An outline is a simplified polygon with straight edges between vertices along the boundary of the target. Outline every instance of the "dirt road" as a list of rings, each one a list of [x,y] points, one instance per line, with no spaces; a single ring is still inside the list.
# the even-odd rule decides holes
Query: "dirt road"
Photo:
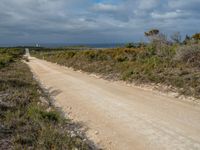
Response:
[[[88,129],[87,134],[93,141],[106,149],[119,150],[190,150],[200,150],[200,107],[195,104],[183,102],[179,100],[165,96],[162,96],[153,92],[134,87],[130,87],[116,82],[112,82],[101,79],[79,72],[64,67],[31,57],[28,64],[37,77],[47,88],[51,89],[51,91],[56,90],[54,97],[56,100],[56,105],[63,108],[64,111],[72,118],[76,121],[82,122]]]

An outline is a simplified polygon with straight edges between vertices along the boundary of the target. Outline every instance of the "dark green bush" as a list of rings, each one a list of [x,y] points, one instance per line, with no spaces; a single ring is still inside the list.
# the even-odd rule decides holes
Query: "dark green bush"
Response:
[[[134,43],[129,43],[124,46],[127,48],[135,48],[135,47]]]

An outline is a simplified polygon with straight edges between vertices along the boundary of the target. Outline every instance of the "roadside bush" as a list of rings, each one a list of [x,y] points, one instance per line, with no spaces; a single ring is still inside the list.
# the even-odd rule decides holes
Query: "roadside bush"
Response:
[[[4,67],[11,62],[12,62],[16,59],[17,59],[22,56],[22,55],[24,51],[23,49],[13,48],[0,48],[0,68]]]
[[[189,45],[183,46],[177,49],[176,55],[175,56],[175,60],[182,61],[195,67],[199,67],[200,69],[200,45],[198,44],[194,45]]]
[[[9,54],[1,54],[0,57],[0,68],[5,67],[5,65],[11,62],[12,61],[13,61],[12,55],[11,57]]]
[[[69,53],[64,53],[66,54],[68,58],[70,58],[74,57],[76,53],[72,51],[67,52]]]
[[[83,53],[85,57],[86,57],[88,61],[92,61],[96,59],[96,52],[94,51],[84,51]]]
[[[199,45],[187,46],[181,46],[176,44],[172,45],[166,43],[159,47],[155,46],[153,42],[144,47],[136,48],[117,48],[101,50],[73,51],[76,53],[73,57],[69,58],[68,55],[69,52],[54,52],[56,53],[48,52],[36,53],[35,56],[39,58],[45,57],[46,61],[56,62],[59,64],[74,68],[76,70],[81,70],[92,73],[96,73],[101,75],[107,79],[118,80],[122,80],[130,82],[139,83],[150,83],[161,84],[177,88],[177,92],[181,94],[193,96],[200,98],[200,72],[198,68],[200,59],[199,54]]]
[[[125,54],[119,54],[121,55],[117,55],[115,58],[116,61],[119,62],[123,62],[128,60],[127,56],[123,55]]]

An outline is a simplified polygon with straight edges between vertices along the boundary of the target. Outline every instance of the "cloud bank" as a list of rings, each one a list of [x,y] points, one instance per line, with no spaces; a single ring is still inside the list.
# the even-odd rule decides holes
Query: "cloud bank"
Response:
[[[32,43],[36,42],[43,43],[95,43],[102,42],[106,43],[136,41],[144,40],[143,32],[151,28],[157,28],[168,34],[178,31],[183,34],[192,34],[196,32],[200,32],[199,26],[200,22],[200,0],[192,0],[188,1],[178,0],[120,0],[33,0],[1,0],[0,11],[0,44],[7,43]]]

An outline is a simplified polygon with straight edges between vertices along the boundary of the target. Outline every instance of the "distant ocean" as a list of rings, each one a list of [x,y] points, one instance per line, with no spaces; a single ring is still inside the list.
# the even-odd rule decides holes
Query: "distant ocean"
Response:
[[[41,47],[52,48],[70,47],[74,46],[74,47],[78,46],[76,47],[84,46],[82,47],[97,48],[111,48],[122,47],[126,44],[122,43],[102,43],[90,44],[80,43],[72,44],[66,43],[68,44],[62,43],[44,43],[42,44],[38,43],[37,45]],[[25,46],[36,46],[36,44],[32,44],[33,43],[29,44],[0,44],[0,47],[10,47],[23,46],[27,47]]]

